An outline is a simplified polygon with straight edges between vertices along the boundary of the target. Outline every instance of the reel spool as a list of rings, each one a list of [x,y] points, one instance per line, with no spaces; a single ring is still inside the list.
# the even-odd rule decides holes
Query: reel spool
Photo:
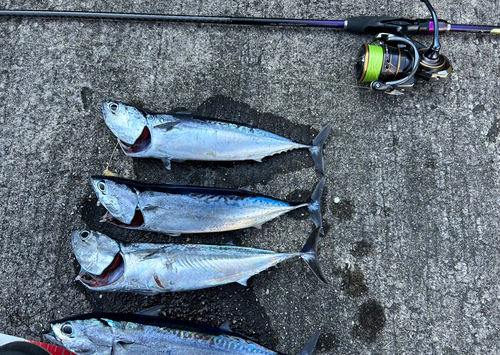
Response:
[[[369,82],[372,89],[394,95],[402,95],[404,91],[412,88],[416,77],[428,81],[434,81],[446,78],[452,71],[451,63],[445,56],[439,53],[440,47],[438,34],[440,28],[434,27],[434,39],[432,47],[426,47],[420,43],[410,39],[406,34],[408,29],[404,26],[396,26],[393,33],[379,33],[374,40],[377,44],[364,44],[359,51],[355,67],[358,83]],[[428,7],[432,15],[434,23],[438,23],[435,11],[427,0],[422,0]]]

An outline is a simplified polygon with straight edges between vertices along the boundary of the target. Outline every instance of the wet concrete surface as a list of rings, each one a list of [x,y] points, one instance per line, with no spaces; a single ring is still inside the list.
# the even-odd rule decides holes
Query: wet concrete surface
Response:
[[[281,352],[294,355],[317,329],[322,331],[316,354],[493,354],[499,352],[500,285],[499,270],[499,139],[500,37],[471,34],[449,34],[442,37],[443,52],[452,60],[455,71],[446,81],[432,84],[420,83],[404,97],[382,95],[356,87],[352,67],[359,46],[372,37],[319,29],[233,26],[174,23],[2,18],[0,22],[0,249],[0,332],[40,340],[50,320],[92,311],[135,312],[154,305],[164,305],[162,315],[217,326],[229,320],[233,329]],[[112,98],[152,111],[165,112],[181,108],[201,115],[249,124],[307,144],[329,122],[335,123],[325,148],[327,187],[322,201],[326,236],[320,240],[320,259],[330,284],[320,284],[301,260],[289,261],[252,278],[246,288],[237,284],[200,291],[153,296],[90,292],[74,280],[79,268],[71,252],[70,232],[77,228],[93,228],[125,241],[225,243],[282,251],[299,251],[314,226],[304,209],[265,224],[262,228],[212,235],[189,235],[178,238],[125,230],[97,222],[105,210],[97,205],[88,177],[104,172],[117,141],[104,124],[99,103]],[[171,182],[229,188],[244,188],[278,198],[299,201],[307,199],[321,177],[317,172],[308,151],[294,151],[267,158],[261,163],[174,163],[168,172],[159,160],[134,160],[117,151],[108,168],[123,177],[150,182]],[[342,19],[350,16],[378,14],[425,18],[428,12],[420,1],[257,1],[154,1],[5,1],[2,9],[34,9],[116,11],[185,14]],[[455,23],[499,24],[499,1],[446,1],[433,4],[439,16]],[[421,42],[430,43],[429,37],[420,37]]]

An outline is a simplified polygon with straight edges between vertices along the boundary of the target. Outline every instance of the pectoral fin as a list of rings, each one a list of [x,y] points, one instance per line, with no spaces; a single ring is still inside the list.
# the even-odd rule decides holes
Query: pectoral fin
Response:
[[[147,206],[143,206],[141,209],[142,212],[154,212],[160,209],[160,207],[151,205],[145,205]]]
[[[125,340],[119,340],[115,342],[114,343],[114,344],[112,352],[114,354],[125,354],[133,352],[134,349],[133,346],[135,344],[133,341]]]
[[[167,170],[171,170],[171,160],[168,158],[164,158],[162,159],[161,159],[165,166]]]
[[[164,306],[162,305],[156,305],[158,306],[153,306],[149,308],[143,310],[137,313],[137,315],[154,316],[159,316],[159,313]]]
[[[157,257],[163,253],[164,250],[163,247],[152,252],[144,257],[143,260],[153,259]]]
[[[154,128],[162,129],[168,131],[175,127],[175,126],[181,122],[180,120],[175,120],[177,121],[171,121],[159,124],[154,126]]]

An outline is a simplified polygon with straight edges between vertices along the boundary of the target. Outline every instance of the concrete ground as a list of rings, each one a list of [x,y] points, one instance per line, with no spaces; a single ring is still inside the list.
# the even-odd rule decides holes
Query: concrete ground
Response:
[[[133,312],[158,304],[164,305],[163,315],[213,325],[229,320],[237,331],[283,353],[297,354],[312,332],[323,330],[316,354],[500,354],[500,264],[500,168],[499,143],[500,36],[449,34],[442,37],[442,50],[453,62],[454,72],[446,82],[418,85],[406,96],[392,97],[356,87],[352,66],[358,48],[372,37],[319,29],[235,26],[98,20],[84,20],[0,18],[0,332],[39,340],[51,320],[92,311]],[[244,122],[307,143],[326,123],[335,123],[325,149],[327,187],[322,201],[327,234],[321,241],[320,259],[331,284],[322,286],[300,260],[290,261],[252,278],[247,288],[237,284],[194,292],[149,296],[94,293],[73,281],[79,269],[71,251],[70,232],[76,228],[93,228],[127,241],[223,243],[233,240],[235,244],[281,251],[299,251],[313,227],[306,210],[266,223],[263,228],[218,235],[171,238],[151,233],[125,231],[97,222],[105,210],[97,206],[88,176],[103,173],[117,141],[101,119],[100,103],[111,98],[157,112],[181,108],[215,118]],[[428,16],[424,4],[417,0],[303,1],[193,1],[5,0],[2,9],[36,9],[114,11],[183,14],[345,19],[349,16],[379,14],[417,18]],[[296,151],[265,159],[263,163],[174,163],[170,173],[156,160],[132,160],[117,152],[109,169],[122,176],[150,182],[174,182],[231,188],[250,187],[253,191],[284,199],[305,201],[320,178],[307,151]],[[433,3],[439,17],[458,23],[499,25],[499,0],[446,0]],[[421,42],[430,43],[430,37],[420,37]]]

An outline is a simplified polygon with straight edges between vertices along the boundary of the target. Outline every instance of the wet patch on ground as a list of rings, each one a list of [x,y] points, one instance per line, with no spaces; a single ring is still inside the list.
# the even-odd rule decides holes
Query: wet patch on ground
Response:
[[[351,251],[352,255],[358,258],[366,257],[370,255],[372,251],[372,245],[364,239],[360,241],[355,243]]]
[[[87,87],[83,87],[81,90],[81,99],[83,107],[83,108],[86,112],[92,106],[93,100],[93,91],[89,88]]]
[[[355,213],[356,213],[354,204],[350,201],[346,200],[341,200],[337,202],[335,202],[331,205],[332,213],[338,218],[342,221],[351,220],[354,218]]]
[[[361,305],[359,309],[358,320],[353,329],[353,335],[360,340],[371,343],[375,342],[379,333],[385,328],[386,320],[385,311],[383,307],[378,301],[371,299]]]
[[[318,341],[316,348],[320,351],[324,353],[329,353],[331,352],[340,346],[340,341],[336,335],[332,332],[325,332],[327,333],[322,333],[319,338]]]
[[[208,180],[211,186],[237,188],[253,186],[258,183],[267,183],[274,175],[307,169],[315,169],[311,155],[307,149],[300,149],[264,158],[262,162],[249,161],[237,162],[208,162],[190,161],[182,163],[172,162],[172,170],[168,171],[160,160],[150,159],[134,159],[133,164],[135,174],[140,181],[161,182],[173,181],[191,185],[206,185]],[[208,99],[195,110],[195,115],[247,125],[251,122],[253,127],[274,133],[301,143],[309,144],[319,132],[308,125],[295,124],[284,118],[267,113],[261,113],[253,109],[249,105],[235,101],[229,98],[221,96],[217,96]],[[318,172],[318,182],[320,177]]]
[[[438,163],[437,159],[433,158],[427,158],[425,163],[425,167],[428,168],[432,169],[436,169]]]
[[[500,133],[500,119],[496,119],[493,123],[488,132],[486,137],[488,142],[495,143]]]
[[[365,278],[363,272],[359,266],[355,264],[352,269],[348,264],[343,268],[337,267],[334,272],[341,277],[342,281],[342,290],[349,295],[353,297],[360,297],[364,295],[368,292],[368,288],[365,282]]]
[[[378,203],[373,203],[371,210],[371,213],[374,215],[381,215],[387,218],[388,217],[390,217],[392,213],[392,209],[383,205],[382,206],[377,204]]]

